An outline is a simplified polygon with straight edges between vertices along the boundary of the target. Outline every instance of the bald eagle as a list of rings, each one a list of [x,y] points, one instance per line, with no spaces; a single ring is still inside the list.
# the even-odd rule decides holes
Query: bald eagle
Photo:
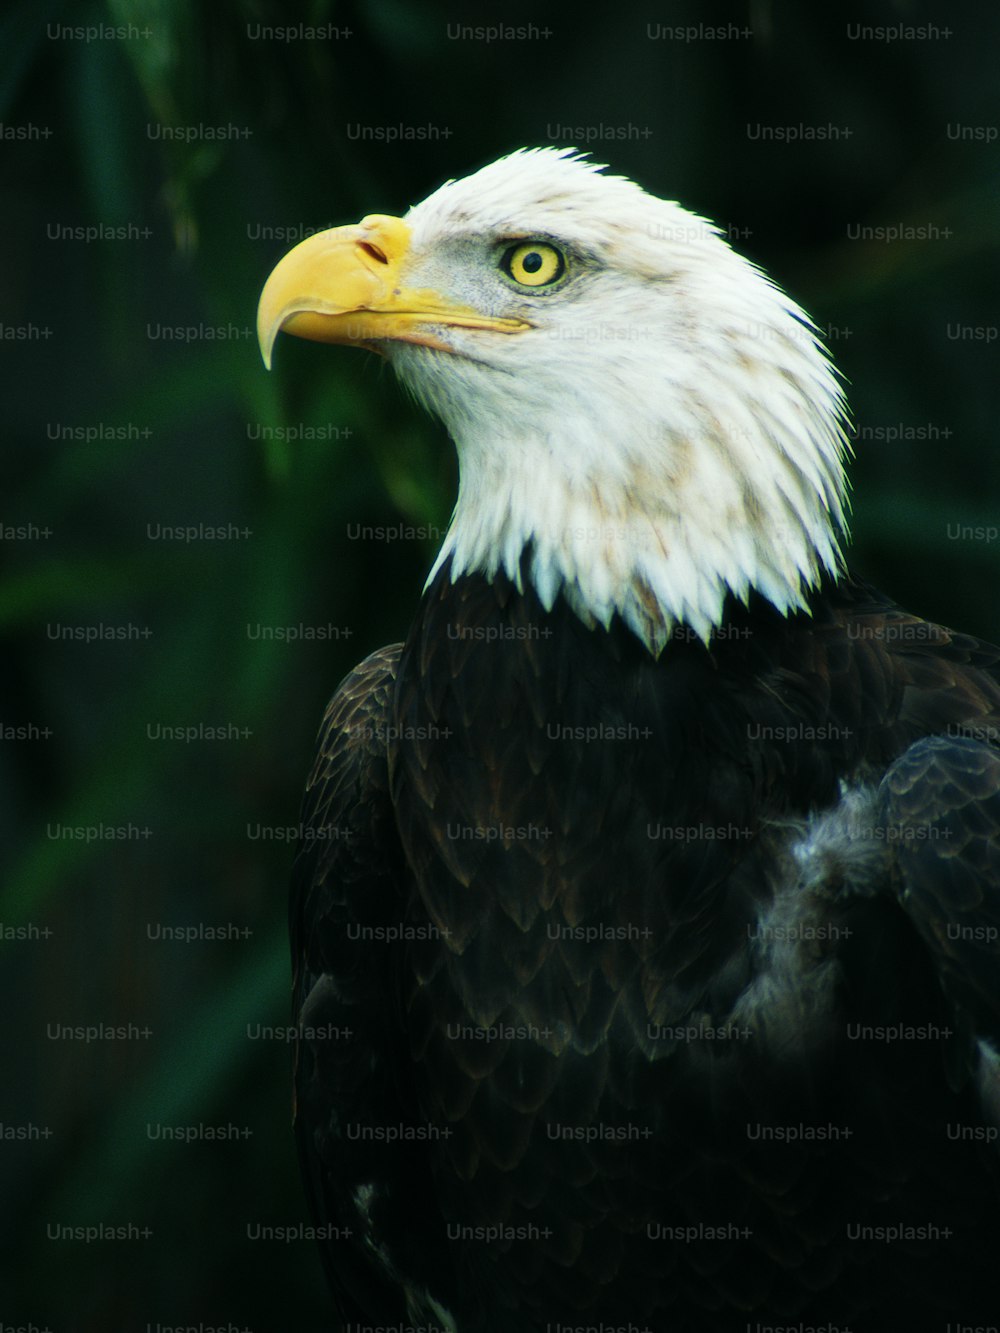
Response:
[[[1000,650],[905,613],[845,566],[845,405],[837,375],[807,315],[702,219],[565,150],[522,150],[442,187],[400,218],[378,215],[310,237],[279,261],[261,293],[258,334],[267,365],[278,333],[369,348],[385,357],[404,386],[448,427],[461,465],[456,509],[403,643],[376,650],[339,685],[324,718],[306,795],[291,907],[297,1144],[338,1310],[348,1329],[421,1326],[457,1333],[539,1333],[577,1327],[703,1333],[781,1326],[871,1330],[955,1327],[1000,1316],[997,1132],[1000,1119]]]

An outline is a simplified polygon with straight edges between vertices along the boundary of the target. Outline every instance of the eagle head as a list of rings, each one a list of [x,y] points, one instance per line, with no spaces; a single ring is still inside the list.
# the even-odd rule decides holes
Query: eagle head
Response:
[[[268,279],[259,304],[258,331],[266,365],[279,330],[316,340],[357,344],[384,354],[403,384],[446,424],[458,450],[460,476],[457,504],[431,577],[448,560],[452,579],[471,572],[530,580],[546,608],[562,595],[586,623],[608,626],[617,614],[657,655],[680,624],[707,640],[723,622],[726,598],[760,593],[784,614],[800,609],[825,573],[839,574],[846,505],[844,403],[837,376],[808,316],[753,264],[734,252],[712,224],[569,150],[523,149],[440,188],[400,218],[379,215],[309,237],[283,257]]]

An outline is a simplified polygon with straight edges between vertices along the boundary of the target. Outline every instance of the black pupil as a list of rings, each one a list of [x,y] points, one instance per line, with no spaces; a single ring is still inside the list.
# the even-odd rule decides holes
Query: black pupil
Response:
[[[536,251],[532,251],[524,256],[522,263],[524,271],[528,273],[535,273],[542,267],[543,261],[542,255]]]

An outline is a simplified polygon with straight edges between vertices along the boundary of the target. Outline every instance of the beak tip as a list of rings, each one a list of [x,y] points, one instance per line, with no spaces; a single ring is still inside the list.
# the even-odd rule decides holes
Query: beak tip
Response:
[[[259,319],[257,327],[258,344],[261,356],[265,369],[270,371],[272,367],[273,350],[277,335],[280,330],[280,323]]]

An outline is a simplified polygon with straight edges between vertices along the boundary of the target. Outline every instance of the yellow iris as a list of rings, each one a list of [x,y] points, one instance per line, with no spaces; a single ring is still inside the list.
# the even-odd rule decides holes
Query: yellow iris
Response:
[[[514,245],[503,254],[502,267],[511,278],[522,286],[539,287],[550,285],[562,277],[565,270],[565,260],[563,254],[552,245],[542,242],[527,242]]]

